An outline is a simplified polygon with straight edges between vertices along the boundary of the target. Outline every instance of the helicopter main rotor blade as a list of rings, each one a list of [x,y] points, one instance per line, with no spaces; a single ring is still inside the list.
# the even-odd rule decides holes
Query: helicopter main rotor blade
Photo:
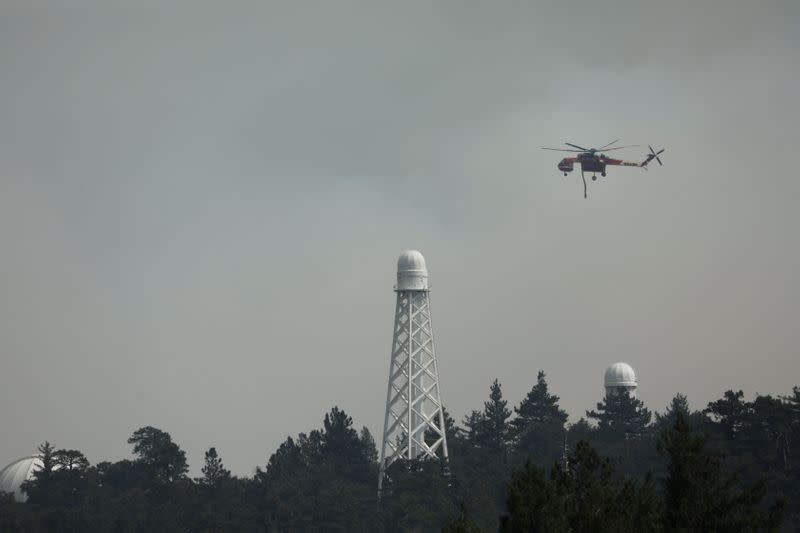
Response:
[[[638,147],[642,145],[625,145],[627,146],[622,146],[606,149],[607,150],[598,149],[598,151],[603,151],[603,152],[616,150],[634,147]]]
[[[617,139],[609,143],[598,149],[596,150],[599,151],[600,151],[614,144],[620,140],[621,139]]]
[[[554,148],[542,147],[541,149],[557,151],[568,152],[582,152],[582,150],[576,150],[566,149]]]
[[[592,151],[589,149],[587,149],[577,145],[570,143],[565,143],[565,144],[574,148],[576,148],[582,151]]]

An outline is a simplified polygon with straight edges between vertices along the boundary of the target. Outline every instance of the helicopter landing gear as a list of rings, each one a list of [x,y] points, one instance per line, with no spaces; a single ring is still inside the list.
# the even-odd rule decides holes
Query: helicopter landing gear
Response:
[[[567,176],[567,172],[564,172],[564,176]]]
[[[601,174],[602,177],[605,177],[606,176],[606,172],[604,171],[602,171]]]
[[[596,174],[593,174],[591,179],[593,180],[591,181],[596,181],[597,179],[597,178]]]

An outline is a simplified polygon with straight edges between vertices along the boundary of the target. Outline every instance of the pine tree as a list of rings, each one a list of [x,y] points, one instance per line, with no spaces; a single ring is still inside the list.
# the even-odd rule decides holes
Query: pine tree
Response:
[[[597,411],[587,411],[587,417],[597,420],[599,429],[603,434],[623,436],[627,439],[639,437],[645,433],[652,417],[651,412],[644,406],[642,401],[637,399],[626,390],[618,393],[607,394],[603,401],[597,404]]]
[[[200,511],[193,514],[196,522],[196,528],[201,531],[221,531],[224,511],[233,507],[235,495],[232,491],[231,483],[232,478],[229,470],[225,469],[222,461],[215,448],[211,447],[205,454],[204,466],[201,470],[204,476],[195,480],[200,487],[199,493],[201,501]]]
[[[484,410],[480,417],[481,422],[477,433],[476,438],[478,444],[492,450],[505,452],[510,439],[510,427],[508,423],[511,413],[507,406],[507,401],[503,399],[501,386],[496,378],[490,388],[490,396],[488,401],[484,402]]]
[[[786,443],[788,449],[790,439],[792,442],[792,446],[796,449],[795,456],[800,456],[800,449],[796,447],[800,439],[800,387],[794,386],[792,396],[786,396],[780,397],[784,404],[785,416],[786,434],[783,439]],[[787,469],[792,468],[797,468],[800,464],[796,457],[793,462],[787,459],[785,465]]]
[[[77,507],[85,499],[88,489],[88,471],[91,464],[79,450],[72,450],[60,449],[53,453],[54,469],[52,475],[54,487],[52,491],[60,504],[73,508]]]
[[[203,477],[196,480],[202,486],[213,490],[219,488],[222,482],[230,479],[231,475],[230,471],[224,468],[222,460],[218,455],[215,447],[211,447],[205,454],[205,463],[202,469]]]
[[[485,424],[485,419],[483,413],[473,409],[469,414],[464,417],[464,421],[463,423],[466,429],[466,441],[477,444],[483,433],[483,429]]]
[[[54,481],[53,476],[56,465],[55,448],[47,441],[46,441],[38,447],[39,458],[41,462],[41,466],[35,469],[32,475],[32,479],[24,482],[21,487],[26,494],[29,503],[34,504],[39,504],[45,507],[50,504],[54,490]]]
[[[770,395],[758,395],[750,405],[749,413],[745,427],[745,437],[738,440],[744,441],[744,448],[748,450],[760,460],[762,469],[768,469],[772,466],[782,469],[788,468],[791,451],[789,447],[790,422],[791,418],[783,401]]]
[[[586,441],[579,441],[569,458],[569,466],[565,468],[556,464],[552,469],[549,476],[541,469],[528,462],[523,469],[514,471],[508,489],[508,515],[501,521],[501,530],[505,532],[593,532],[597,531],[636,532],[657,531],[659,527],[660,501],[650,478],[640,485],[628,480],[621,483],[615,482],[614,472],[609,460],[602,458]]]
[[[375,513],[375,483],[378,473],[375,457],[374,441],[368,431],[360,435],[353,427],[352,418],[336,406],[324,416],[322,429],[299,435],[296,440],[289,437],[270,458],[265,471],[256,470],[255,491],[260,494],[260,505],[264,513],[262,520],[268,531],[303,531],[320,529],[339,531],[372,530],[371,521],[377,520]]]
[[[578,421],[569,425],[567,429],[567,443],[576,443],[582,440],[590,441],[594,430],[585,417],[581,417]]]
[[[508,423],[511,413],[502,395],[502,387],[496,378],[490,388],[489,398],[482,411],[474,411],[464,419],[468,432],[466,438],[459,440],[459,449],[453,453],[452,466],[453,477],[459,489],[472,495],[464,501],[476,512],[474,518],[484,529],[491,524],[496,526],[496,520],[504,504],[510,461],[509,447],[510,441],[510,427]]]
[[[517,416],[510,422],[515,450],[534,460],[540,465],[549,464],[558,456],[563,445],[565,426],[568,414],[558,406],[559,397],[549,393],[544,371],[539,371],[537,378],[537,383],[522,401],[514,410]]]
[[[724,393],[724,397],[714,402],[710,402],[703,413],[709,416],[716,426],[721,429],[726,438],[730,439],[734,439],[738,437],[744,428],[746,421],[751,410],[751,405],[744,401],[744,393],[740,390],[736,392],[729,390]]]
[[[800,422],[800,386],[794,386],[791,396],[783,396],[782,399],[786,404],[790,406],[792,414],[792,419],[795,421]]]
[[[673,425],[679,413],[683,415],[688,420],[691,415],[690,409],[688,403],[687,397],[681,393],[677,393],[666,408],[663,414],[656,412],[655,415],[655,424],[657,428],[665,429]]]
[[[324,417],[321,443],[322,447],[320,451],[327,461],[342,468],[349,468],[354,465],[365,465],[371,462],[372,450],[369,449],[370,442],[364,442],[360,439],[359,434],[353,427],[352,418],[339,408],[335,406]],[[371,444],[374,451],[374,440],[367,429],[366,437],[372,440]]]
[[[723,473],[721,458],[706,451],[707,436],[694,435],[684,415],[678,414],[674,426],[660,435],[658,446],[659,452],[668,458],[668,474],[664,482],[665,490],[665,527],[671,531],[776,531],[781,525],[784,504],[779,500],[766,510],[761,504],[766,491],[766,483],[760,482],[748,487],[740,488],[736,476]]]
[[[378,451],[376,447],[376,443],[374,438],[369,430],[366,426],[363,426],[360,435],[360,440],[364,455],[368,462],[374,464],[378,462]]]
[[[511,424],[517,434],[524,432],[525,428],[532,424],[545,424],[554,421],[562,424],[566,423],[568,415],[558,404],[560,398],[549,393],[544,371],[539,371],[536,384],[518,406],[514,410],[517,416]]]
[[[77,450],[68,450],[62,449],[54,452],[53,457],[54,463],[60,471],[65,472],[85,471],[89,466],[89,462],[83,454]]]
[[[523,468],[513,471],[508,485],[507,514],[501,517],[500,531],[504,533],[551,532],[569,532],[569,511],[571,507],[571,489],[568,485],[569,480],[562,469],[556,467],[549,478],[544,470],[528,461]]]
[[[137,457],[135,463],[142,468],[152,481],[158,484],[167,484],[178,480],[185,479],[188,466],[185,453],[177,444],[173,442],[169,434],[157,428],[148,426],[136,430],[128,440],[128,443],[133,445],[133,452]]]

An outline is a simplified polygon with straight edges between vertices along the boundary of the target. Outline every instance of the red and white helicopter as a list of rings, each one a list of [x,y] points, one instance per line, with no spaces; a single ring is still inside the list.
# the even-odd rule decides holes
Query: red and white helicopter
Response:
[[[649,162],[655,159],[662,165],[659,155],[666,150],[662,149],[657,152],[649,144],[650,152],[645,160],[641,162],[628,161],[607,157],[603,152],[635,147],[639,145],[620,146],[609,148],[620,140],[618,139],[599,148],[592,148],[588,149],[571,143],[564,143],[573,149],[547,148],[542,149],[569,152],[577,152],[577,156],[564,158],[558,163],[557,168],[564,173],[564,176],[573,171],[574,163],[580,163],[584,188],[584,197],[587,198],[587,187],[584,172],[592,172],[592,181],[597,179],[596,173],[599,172],[601,176],[606,177],[606,165],[642,167],[646,170]]]

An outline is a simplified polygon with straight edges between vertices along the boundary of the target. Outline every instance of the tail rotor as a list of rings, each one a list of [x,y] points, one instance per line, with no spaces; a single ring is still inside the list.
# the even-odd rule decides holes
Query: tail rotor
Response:
[[[650,150],[650,154],[648,154],[647,160],[641,165],[646,167],[647,164],[654,159],[657,160],[660,166],[664,166],[662,162],[658,156],[666,150],[662,149],[656,152],[650,144],[648,146]]]

